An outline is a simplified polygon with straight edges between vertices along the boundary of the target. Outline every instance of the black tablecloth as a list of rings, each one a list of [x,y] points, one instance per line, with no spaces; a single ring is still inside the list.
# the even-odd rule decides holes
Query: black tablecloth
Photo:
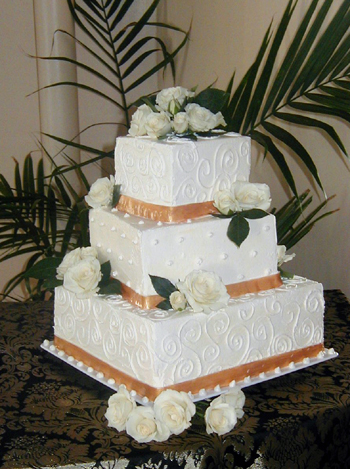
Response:
[[[173,436],[165,443],[138,444],[127,435],[107,427],[104,415],[111,390],[89,378],[42,350],[40,346],[44,339],[53,339],[53,305],[49,302],[18,304],[0,303],[0,354],[1,358],[0,377],[0,468],[29,468],[66,466],[116,469],[123,468],[165,468],[284,468],[322,468],[343,469],[350,466],[350,305],[341,291],[326,291],[325,345],[339,351],[339,357],[295,373],[244,389],[246,396],[245,415],[231,432],[223,436],[207,434],[202,416],[193,417],[191,428],[179,436]]]

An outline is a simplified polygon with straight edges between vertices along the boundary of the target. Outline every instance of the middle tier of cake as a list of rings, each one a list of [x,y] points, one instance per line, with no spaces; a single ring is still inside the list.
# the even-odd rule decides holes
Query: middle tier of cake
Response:
[[[249,221],[250,232],[247,238],[239,247],[227,237],[227,229],[231,219],[208,216],[182,223],[173,224],[157,222],[109,209],[92,209],[90,213],[90,244],[97,249],[100,262],[110,261],[112,276],[122,282],[124,290],[124,297],[144,308],[157,306],[160,300],[152,284],[150,275],[166,278],[175,284],[195,269],[216,272],[221,278],[232,298],[247,293],[252,293],[280,286],[281,282],[277,268],[277,247],[275,217],[271,214],[263,218]]]

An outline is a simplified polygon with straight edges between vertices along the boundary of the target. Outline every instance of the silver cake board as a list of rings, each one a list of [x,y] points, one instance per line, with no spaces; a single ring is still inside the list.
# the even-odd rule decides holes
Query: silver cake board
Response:
[[[254,385],[304,369],[311,366],[316,365],[337,357],[338,353],[334,351],[335,350],[331,348],[322,350],[316,357],[305,358],[300,362],[292,362],[286,367],[282,368],[278,367],[271,371],[260,373],[257,377],[246,376],[242,381],[232,381],[229,386],[223,387],[217,386],[213,389],[202,389],[196,394],[189,393],[191,399],[195,402],[215,397],[228,391],[235,387],[242,388]],[[81,361],[76,360],[55,347],[53,341],[45,340],[41,346],[44,350],[81,372],[117,392],[120,385],[116,384],[114,379],[105,378],[103,374],[86,365]],[[142,405],[150,405],[151,403],[147,397],[139,395],[134,390],[129,390],[135,401]]]

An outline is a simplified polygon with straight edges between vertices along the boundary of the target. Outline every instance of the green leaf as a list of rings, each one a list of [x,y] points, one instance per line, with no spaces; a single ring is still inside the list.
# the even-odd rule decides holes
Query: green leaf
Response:
[[[232,217],[230,222],[228,226],[227,234],[228,238],[233,241],[239,248],[244,241],[248,237],[250,229],[248,221],[238,213]]]
[[[239,215],[247,219],[260,219],[265,217],[269,215],[270,214],[265,211],[260,209],[252,208],[254,209],[244,210],[240,212],[239,211]]]
[[[101,264],[101,272],[102,278],[100,282],[100,284],[104,285],[104,284],[108,283],[110,279],[111,267],[110,261],[104,262],[106,263]]]
[[[199,105],[208,109],[215,114],[223,109],[223,108],[227,103],[229,98],[229,94],[221,90],[214,88],[207,88],[198,94],[192,101],[193,102],[199,104]]]
[[[121,293],[121,283],[119,280],[115,279],[110,279],[108,283],[100,285],[100,289],[98,293],[102,295],[120,295]]]
[[[54,257],[48,257],[43,259],[38,262],[25,272],[24,272],[23,276],[27,278],[44,279],[48,279],[56,276],[56,272],[57,268],[60,264],[62,262],[62,258]]]
[[[173,292],[177,291],[177,288],[168,280],[164,278],[156,276],[150,275],[149,275],[153,286],[155,290],[158,294],[159,295],[164,298],[169,298],[169,297]]]
[[[167,299],[164,300],[158,304],[157,303],[157,308],[164,310],[168,310],[172,309],[172,307],[170,301]]]
[[[112,204],[113,207],[116,207],[118,203],[121,196],[121,184],[116,184],[114,187],[113,191]]]

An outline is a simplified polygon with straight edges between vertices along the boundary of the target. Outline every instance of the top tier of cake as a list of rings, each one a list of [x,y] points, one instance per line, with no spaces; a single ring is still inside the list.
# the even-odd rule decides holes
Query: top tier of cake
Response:
[[[145,137],[124,137],[118,138],[115,152],[115,176],[116,184],[121,184],[123,199],[134,199],[143,203],[166,207],[176,207],[192,204],[199,204],[212,201],[216,192],[230,187],[234,181],[248,181],[250,172],[250,138],[233,133],[229,133],[217,137],[205,138],[200,138],[196,141],[184,139],[161,141]]]

